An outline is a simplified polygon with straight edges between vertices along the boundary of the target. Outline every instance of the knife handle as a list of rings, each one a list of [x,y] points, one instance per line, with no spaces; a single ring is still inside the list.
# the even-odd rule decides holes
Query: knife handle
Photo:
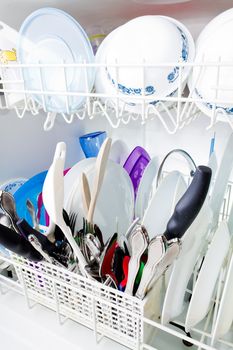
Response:
[[[1,244],[6,248],[17,254],[29,259],[30,260],[36,262],[41,261],[43,258],[41,254],[34,249],[30,243],[21,236],[15,231],[11,229],[0,224],[0,244]]]
[[[192,223],[198,214],[204,202],[207,195],[211,179],[212,172],[210,168],[206,166],[198,166],[195,173],[192,181],[190,185],[186,191],[177,204],[175,208],[174,212],[167,225],[166,230],[164,234],[167,240],[175,238],[181,238],[186,231]]]
[[[48,240],[48,238],[44,235],[41,232],[37,231],[30,226],[25,219],[22,219],[17,222],[17,226],[22,236],[27,240],[29,235],[34,235],[38,240],[41,244],[43,249],[47,251],[48,253],[52,253],[55,249],[56,251],[56,246]]]

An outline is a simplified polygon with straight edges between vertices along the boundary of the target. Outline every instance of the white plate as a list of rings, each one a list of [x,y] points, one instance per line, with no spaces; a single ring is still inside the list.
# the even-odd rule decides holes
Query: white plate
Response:
[[[102,186],[98,197],[94,214],[93,222],[97,224],[101,230],[105,241],[116,231],[120,235],[125,234],[133,219],[134,211],[134,190],[129,176],[122,166],[109,160],[107,166]],[[69,214],[72,212],[78,213],[75,229],[79,230],[83,228],[83,217],[86,217],[85,211],[83,205],[80,177],[76,177],[76,185],[79,190],[75,194],[70,208],[68,212]],[[85,171],[89,183],[91,194],[92,192],[95,173],[95,158],[94,160],[94,164]]]
[[[68,172],[64,178],[64,208],[68,208],[69,206],[69,198],[76,181],[81,175],[81,173],[86,171],[89,167],[94,165],[96,160],[96,158],[85,158],[75,164]]]
[[[145,212],[142,222],[148,232],[150,238],[164,233],[168,222],[172,214],[176,204],[181,197],[187,189],[187,185],[184,180],[183,176],[177,171],[173,171],[166,176],[161,182],[159,186],[155,192]]]
[[[228,252],[230,244],[230,236],[227,224],[226,222],[221,222],[212,240],[207,252],[202,266],[197,279],[192,295],[187,314],[185,324],[186,332],[190,331],[191,328],[196,326],[206,315],[209,309],[214,292],[216,283],[222,266]]]
[[[166,292],[162,310],[161,321],[162,324],[167,324],[171,320],[180,315],[183,312],[185,292],[201,249],[205,242],[204,237],[208,230],[212,217],[212,213],[206,201],[199,214],[185,234],[182,239],[182,249],[177,259],[174,263],[170,278]]]
[[[210,207],[213,213],[213,218],[212,227],[214,228],[217,224],[217,222],[219,214],[224,197],[225,191],[231,174],[233,163],[233,135],[232,133],[229,137],[222,155],[222,157],[219,163],[218,170],[217,170],[215,182],[213,184],[212,190],[209,201]]]
[[[211,345],[212,346],[214,345],[216,341],[228,332],[231,326],[233,319],[233,304],[232,300],[233,290],[233,255],[232,255],[225,282],[218,312],[216,322],[214,326]]]
[[[142,177],[140,181],[137,193],[135,204],[135,217],[137,217],[142,218],[147,207],[151,196],[153,192],[153,182],[156,176],[158,169],[159,166],[158,161],[158,157],[153,157],[148,164],[145,169]]]
[[[0,186],[0,190],[8,192],[12,194],[12,195],[29,179],[23,178],[17,178],[15,179],[9,180]]]
[[[20,63],[27,64],[72,64],[85,62],[90,63],[94,62],[94,57],[92,48],[88,38],[83,29],[75,19],[66,13],[60,10],[52,8],[43,8],[34,12],[26,18],[20,29],[19,36],[19,41],[17,51]],[[90,92],[94,83],[94,68],[87,68],[87,82],[86,79],[86,70],[82,67],[70,67],[65,69],[66,76],[62,67],[42,67],[41,69],[37,67],[22,68],[26,90],[41,91],[41,80],[45,91],[61,92],[61,95],[56,94],[50,95],[43,95],[46,110],[55,112],[66,113],[75,112],[78,108],[85,100],[85,96],[69,96],[67,99],[62,92],[66,91],[75,92]],[[33,93],[33,98],[43,106],[43,99],[41,94]]]
[[[124,142],[121,140],[115,140],[112,144],[109,156],[109,160],[110,159],[115,162],[122,165],[123,166],[125,162],[128,157],[129,153],[130,153],[128,147],[125,142]]]

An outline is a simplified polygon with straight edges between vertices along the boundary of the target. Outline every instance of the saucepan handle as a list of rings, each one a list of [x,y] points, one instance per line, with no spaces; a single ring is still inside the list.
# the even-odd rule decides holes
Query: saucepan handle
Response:
[[[166,230],[164,234],[168,240],[175,238],[181,238],[186,231],[192,223],[198,214],[206,198],[209,188],[211,177],[212,172],[210,168],[206,166],[198,166],[195,173],[192,181],[190,185],[187,190],[176,205],[174,212],[167,225]]]

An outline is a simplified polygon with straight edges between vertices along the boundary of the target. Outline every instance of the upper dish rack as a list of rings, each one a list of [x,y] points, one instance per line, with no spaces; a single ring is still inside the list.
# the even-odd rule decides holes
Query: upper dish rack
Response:
[[[130,102],[128,93],[122,93],[115,87],[113,93],[96,92],[94,88],[89,92],[88,85],[88,71],[93,68],[97,73],[100,68],[106,68],[106,64],[97,63],[93,64],[88,63],[70,64],[20,64],[16,63],[0,64],[1,86],[0,91],[1,95],[0,104],[0,109],[14,109],[19,119],[23,117],[28,110],[35,116],[42,111],[47,114],[44,124],[44,130],[52,130],[57,115],[61,115],[67,123],[72,123],[75,118],[82,120],[86,118],[92,119],[98,116],[104,116],[113,128],[117,128],[121,125],[126,125],[132,121],[138,121],[143,124],[150,120],[158,119],[168,133],[173,134],[188,125],[203,113],[208,115],[210,119],[207,129],[211,128],[219,121],[225,121],[233,128],[232,114],[233,114],[232,100],[219,97],[219,93],[227,92],[228,96],[233,90],[233,86],[222,85],[220,77],[221,70],[228,68],[233,68],[233,62],[219,62],[181,63],[164,63],[156,66],[147,64],[121,65],[116,63],[111,65],[115,71],[116,80],[113,85],[118,87],[118,70],[123,67],[140,69],[142,85],[145,80],[146,69],[161,69],[165,67],[174,67],[178,69],[177,77],[178,87],[175,92],[165,97],[156,95],[156,101],[151,101],[152,97],[145,93],[145,89],[141,89],[140,94],[130,94]],[[211,87],[214,92],[214,98],[207,100],[197,92],[198,80],[203,70],[213,68],[217,71],[215,86]],[[86,91],[70,91],[68,81],[70,69],[79,71],[83,69],[86,82]],[[50,89],[44,85],[43,75],[53,71],[58,72],[63,78],[63,89]],[[23,76],[23,70],[34,69],[40,78],[40,89],[27,89]],[[181,76],[183,71],[186,66],[191,67],[191,75],[194,70],[198,70],[197,78],[189,91]],[[62,96],[65,107],[64,111],[49,110],[47,102],[52,96]],[[70,102],[73,98],[83,96],[83,102],[76,111],[71,109]]]

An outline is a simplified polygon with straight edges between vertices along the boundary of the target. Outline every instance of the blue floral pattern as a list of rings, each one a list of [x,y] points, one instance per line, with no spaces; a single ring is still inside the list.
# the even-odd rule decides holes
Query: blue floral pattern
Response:
[[[188,45],[188,41],[186,36],[182,30],[182,29],[177,26],[177,28],[179,31],[181,35],[182,43],[182,45],[181,58],[183,62],[186,62],[188,58],[189,49]],[[179,72],[180,67],[176,66],[177,67],[174,67],[172,72],[168,74],[167,78],[170,84],[171,83],[172,83],[178,78]]]
[[[123,85],[118,83],[118,90],[124,94],[129,95],[142,95],[143,88],[128,88],[127,87]],[[145,88],[145,92],[144,92],[146,96],[154,94],[156,90],[155,89],[153,86],[148,86]],[[106,72],[107,75],[109,80],[111,80],[112,84],[115,86],[116,84],[113,78],[111,78],[111,77],[107,69],[108,68],[105,68]]]
[[[203,101],[202,104],[206,106],[208,109],[212,110],[213,108],[220,109],[224,111],[228,114],[233,115],[233,107],[225,107],[217,105],[215,107],[212,103],[206,102]],[[198,97],[202,99],[203,99],[203,96],[199,93],[197,89],[195,87],[195,92]]]
[[[189,50],[188,40],[185,34],[182,29],[177,26],[177,28],[179,31],[181,35],[182,45],[182,49],[180,59],[181,57],[182,62],[186,62],[188,60]],[[143,89],[138,87],[130,88],[118,83],[117,86],[119,91],[124,94],[127,95],[142,95],[143,93]],[[176,66],[175,66],[172,71],[168,74],[167,78],[169,83],[173,83],[178,77],[179,75],[179,71],[180,67]],[[156,92],[156,88],[154,86],[150,85],[145,88],[144,91],[145,96],[152,95]],[[108,71],[107,67],[105,67],[105,70],[108,78],[115,87],[116,83]],[[168,97],[173,96],[176,92],[178,90],[176,90],[166,97]],[[155,105],[160,101],[153,101],[149,104]],[[137,104],[134,103],[126,103],[133,106]]]
[[[175,95],[178,89],[177,89],[171,93],[167,96],[165,97],[171,97]],[[155,106],[159,101],[160,103],[160,100],[156,100],[149,103],[150,104]]]

